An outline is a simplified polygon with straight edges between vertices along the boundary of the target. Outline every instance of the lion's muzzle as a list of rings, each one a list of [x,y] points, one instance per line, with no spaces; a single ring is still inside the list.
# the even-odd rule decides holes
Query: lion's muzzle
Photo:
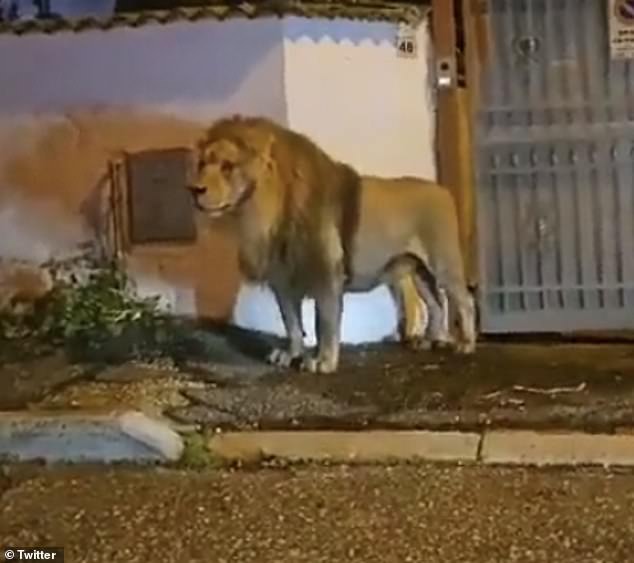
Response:
[[[200,211],[211,217],[221,216],[229,211],[231,207],[231,203],[223,203],[216,206],[206,206],[201,202],[201,198],[207,193],[207,189],[204,187],[194,185],[186,187],[191,194],[194,206]]]
[[[194,205],[197,209],[206,215],[211,218],[217,218],[226,215],[235,211],[251,197],[255,189],[255,182],[249,182],[243,184],[232,199],[230,201],[218,203],[217,205],[211,205],[203,204],[201,200],[208,192],[207,188],[203,186],[192,185],[187,187],[192,197]]]

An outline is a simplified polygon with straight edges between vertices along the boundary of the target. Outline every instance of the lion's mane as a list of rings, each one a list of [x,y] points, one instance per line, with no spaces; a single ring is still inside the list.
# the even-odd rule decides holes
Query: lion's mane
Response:
[[[222,140],[227,140],[246,151],[251,149],[261,154],[272,138],[269,164],[262,169],[253,197],[261,201],[266,198],[277,211],[273,216],[262,216],[258,218],[267,223],[262,230],[268,234],[257,246],[243,249],[248,261],[241,254],[241,265],[245,276],[253,281],[264,281],[272,265],[283,268],[294,286],[303,288],[323,278],[324,269],[334,267],[324,255],[322,238],[325,226],[330,220],[337,227],[343,250],[343,266],[346,276],[350,270],[351,246],[359,221],[360,176],[351,166],[333,159],[306,135],[290,130],[266,118],[233,116],[219,120],[209,128],[199,148],[203,149],[213,143]]]

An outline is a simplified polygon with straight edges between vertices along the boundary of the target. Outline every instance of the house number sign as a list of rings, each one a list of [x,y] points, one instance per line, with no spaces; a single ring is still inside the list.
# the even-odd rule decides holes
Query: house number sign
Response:
[[[399,28],[396,41],[397,56],[407,58],[416,58],[417,54],[417,43],[415,31],[409,27],[403,26]]]

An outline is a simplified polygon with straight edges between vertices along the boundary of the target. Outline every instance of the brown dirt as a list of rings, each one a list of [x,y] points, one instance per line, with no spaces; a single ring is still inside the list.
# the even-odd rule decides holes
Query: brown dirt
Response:
[[[509,394],[514,385],[547,389],[557,387],[575,387],[582,383],[586,383],[586,391],[581,393],[562,393],[554,395],[527,392],[520,395],[527,406],[550,405],[556,395],[558,402],[566,404],[585,404],[593,392],[607,398],[634,398],[634,347],[629,345],[537,345],[483,344],[472,358],[446,353],[405,351],[399,345],[393,345],[348,351],[345,355],[340,374],[316,377],[286,373],[274,379],[293,381],[302,388],[318,391],[353,404],[370,400],[384,410],[420,408],[453,410],[481,405],[487,394],[499,391]]]
[[[16,361],[0,366],[0,408],[23,407],[30,403],[45,408],[119,407],[128,406],[156,413],[165,410],[180,422],[225,428],[299,428],[322,429],[371,427],[390,428],[478,429],[486,427],[543,428],[569,428],[608,432],[634,427],[634,348],[633,344],[533,343],[489,343],[481,343],[473,357],[461,357],[449,353],[408,351],[397,344],[345,348],[339,373],[331,375],[313,375],[290,370],[254,376],[230,370],[221,377],[196,373],[184,364],[180,372],[129,365],[88,377],[75,366],[64,365],[59,355],[46,356],[30,361]]]
[[[63,352],[57,351],[47,351],[28,358],[0,354],[0,409],[19,409],[37,401],[48,394],[86,376],[91,369],[85,366],[69,365]]]
[[[589,344],[489,344],[481,344],[474,357],[460,357],[448,353],[407,351],[396,344],[345,350],[340,374],[320,376],[288,372],[268,376],[262,383],[268,385],[291,385],[304,392],[319,395],[355,408],[372,407],[375,414],[365,417],[343,417],[337,422],[313,419],[295,421],[294,427],[321,427],[344,426],[447,428],[475,429],[485,426],[510,427],[571,427],[594,431],[611,431],[619,427],[634,426],[634,347],[629,345]],[[289,427],[289,421],[279,423],[263,421],[261,427]]]

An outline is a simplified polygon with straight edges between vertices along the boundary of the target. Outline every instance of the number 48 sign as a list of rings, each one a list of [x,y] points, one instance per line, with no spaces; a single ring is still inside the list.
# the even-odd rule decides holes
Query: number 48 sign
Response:
[[[406,28],[400,28],[398,33],[396,42],[397,54],[398,57],[415,58],[417,55],[417,44],[415,32],[413,30]]]

